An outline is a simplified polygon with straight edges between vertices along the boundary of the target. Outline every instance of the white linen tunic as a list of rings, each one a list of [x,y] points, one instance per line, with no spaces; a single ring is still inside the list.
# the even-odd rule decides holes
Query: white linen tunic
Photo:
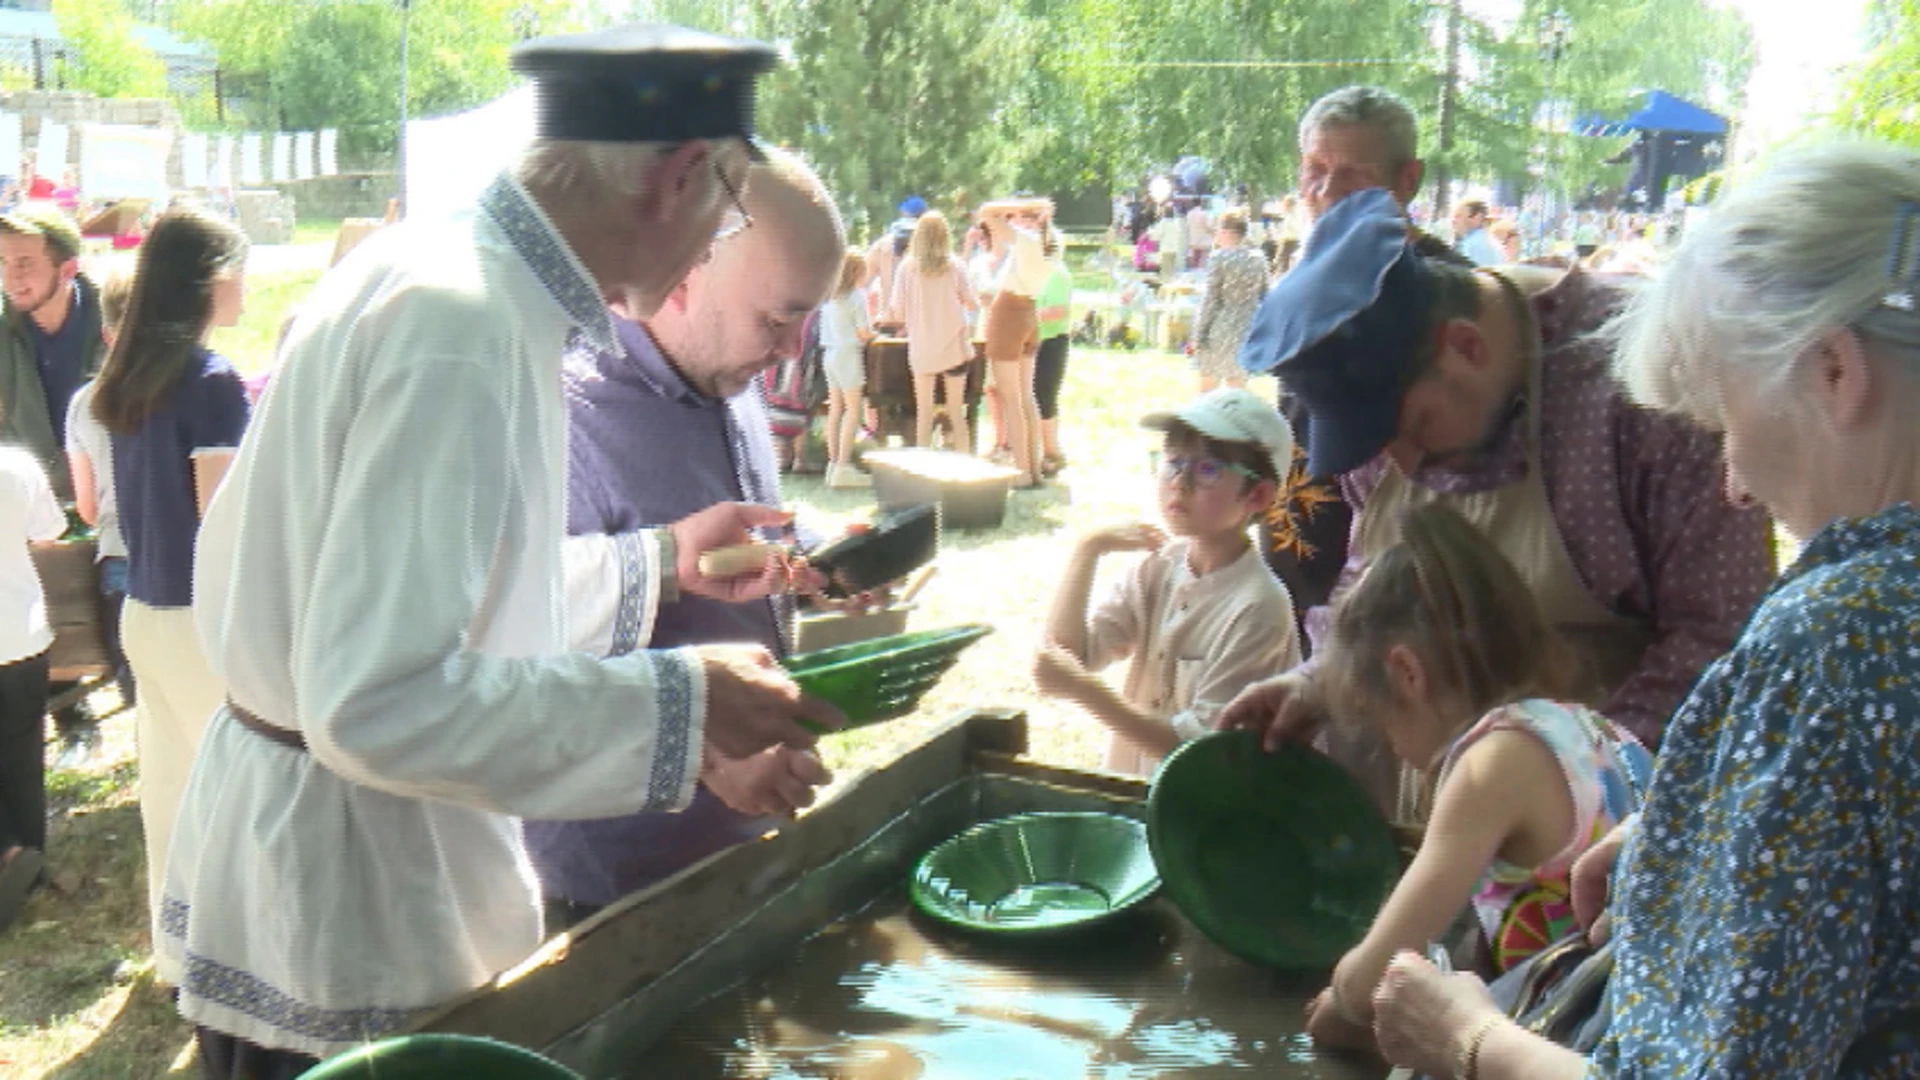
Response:
[[[559,365],[570,332],[611,349],[609,318],[592,280],[523,189],[501,176],[473,211],[449,222],[404,225],[374,236],[320,282],[285,347],[282,364],[199,531],[194,610],[207,656],[239,705],[306,738],[305,753],[242,727],[224,707],[209,726],[181,810],[154,936],[160,976],[178,986],[187,1019],[266,1047],[326,1056],[389,1033],[524,958],[539,942],[537,894],[514,817],[590,818],[685,806],[697,778],[705,700],[698,662],[689,653],[638,652],[608,659],[567,651],[561,566],[566,438]],[[640,577],[656,583],[657,542],[627,546]]]

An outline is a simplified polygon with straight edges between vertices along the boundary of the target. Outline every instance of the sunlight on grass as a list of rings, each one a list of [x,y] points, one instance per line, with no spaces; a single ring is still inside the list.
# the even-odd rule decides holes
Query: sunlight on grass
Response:
[[[225,357],[245,376],[251,377],[270,368],[284,316],[306,295],[321,276],[321,270],[301,270],[275,274],[249,274],[245,311],[235,327],[216,329],[211,336],[210,347]]]

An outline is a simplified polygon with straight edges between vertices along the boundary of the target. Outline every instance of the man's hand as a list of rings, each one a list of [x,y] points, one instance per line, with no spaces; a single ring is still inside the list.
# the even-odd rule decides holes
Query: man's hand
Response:
[[[1326,721],[1325,711],[1304,671],[1296,669],[1270,679],[1255,683],[1242,691],[1216,716],[1214,726],[1219,730],[1247,729],[1261,734],[1263,747],[1271,752],[1288,742],[1304,742],[1313,738]]]
[[[791,816],[814,802],[816,788],[831,781],[831,774],[812,752],[779,745],[744,759],[731,758],[710,749],[703,755],[702,782],[729,807],[740,813],[752,816]]]
[[[831,704],[805,694],[775,663],[771,653],[759,646],[731,645],[704,645],[695,649],[702,659],[706,686],[706,742],[710,748],[730,758],[745,758],[778,744],[804,749],[812,747],[817,738],[797,721],[806,720],[824,729],[836,729],[844,724],[844,716]]]
[[[676,546],[676,574],[681,592],[728,602],[741,602],[763,597],[788,586],[788,572],[783,560],[774,555],[757,571],[724,578],[711,578],[699,573],[700,556],[706,552],[756,540],[751,528],[784,526],[792,519],[792,512],[750,503],[722,502],[688,516],[668,527]]]
[[[1167,543],[1167,534],[1160,528],[1151,524],[1128,523],[1103,528],[1086,534],[1079,542],[1083,550],[1099,555],[1130,551],[1156,551]]]
[[[1570,893],[1576,920],[1586,931],[1590,943],[1596,948],[1604,944],[1610,935],[1610,920],[1606,910],[1609,898],[1610,878],[1623,844],[1632,827],[1629,820],[1616,827],[1579,857],[1572,866],[1570,874]]]

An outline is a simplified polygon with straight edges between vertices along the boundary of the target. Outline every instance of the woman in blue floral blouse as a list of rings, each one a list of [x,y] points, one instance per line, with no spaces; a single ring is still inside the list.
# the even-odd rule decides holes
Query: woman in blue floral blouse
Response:
[[[1684,240],[1663,275],[1636,300],[1619,325],[1621,376],[1647,405],[1683,412],[1724,433],[1729,498],[1762,503],[1807,546],[1763,600],[1733,650],[1706,671],[1671,723],[1643,813],[1576,869],[1576,905],[1588,919],[1600,909],[1611,860],[1619,860],[1606,904],[1616,944],[1609,1031],[1590,1060],[1541,1040],[1506,1020],[1472,976],[1446,976],[1413,955],[1398,956],[1375,991],[1377,1037],[1390,1058],[1432,1075],[1484,1080],[1602,1077],[1920,1077],[1920,707],[1920,315],[1920,152],[1845,142],[1796,152],[1741,183]]]

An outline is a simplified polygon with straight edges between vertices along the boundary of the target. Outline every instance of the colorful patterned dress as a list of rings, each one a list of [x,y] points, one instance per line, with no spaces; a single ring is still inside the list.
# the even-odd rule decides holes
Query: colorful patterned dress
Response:
[[[1920,1043],[1913,1035],[1920,997],[1920,711],[1920,511],[1904,503],[1867,519],[1837,523],[1815,538],[1767,596],[1733,650],[1708,668],[1670,726],[1647,805],[1622,857],[1614,892],[1617,948],[1611,1029],[1596,1051],[1590,1075],[1613,1077],[1920,1077]]]
[[[1652,769],[1652,757],[1630,734],[1585,706],[1542,699],[1528,699],[1495,709],[1456,739],[1440,766],[1438,786],[1443,786],[1459,758],[1476,742],[1494,731],[1524,731],[1538,738],[1558,760],[1574,803],[1575,821],[1566,845],[1551,859],[1537,867],[1518,866],[1496,858],[1483,875],[1472,900],[1498,969],[1504,972],[1575,928],[1568,879],[1574,861],[1637,809]]]

